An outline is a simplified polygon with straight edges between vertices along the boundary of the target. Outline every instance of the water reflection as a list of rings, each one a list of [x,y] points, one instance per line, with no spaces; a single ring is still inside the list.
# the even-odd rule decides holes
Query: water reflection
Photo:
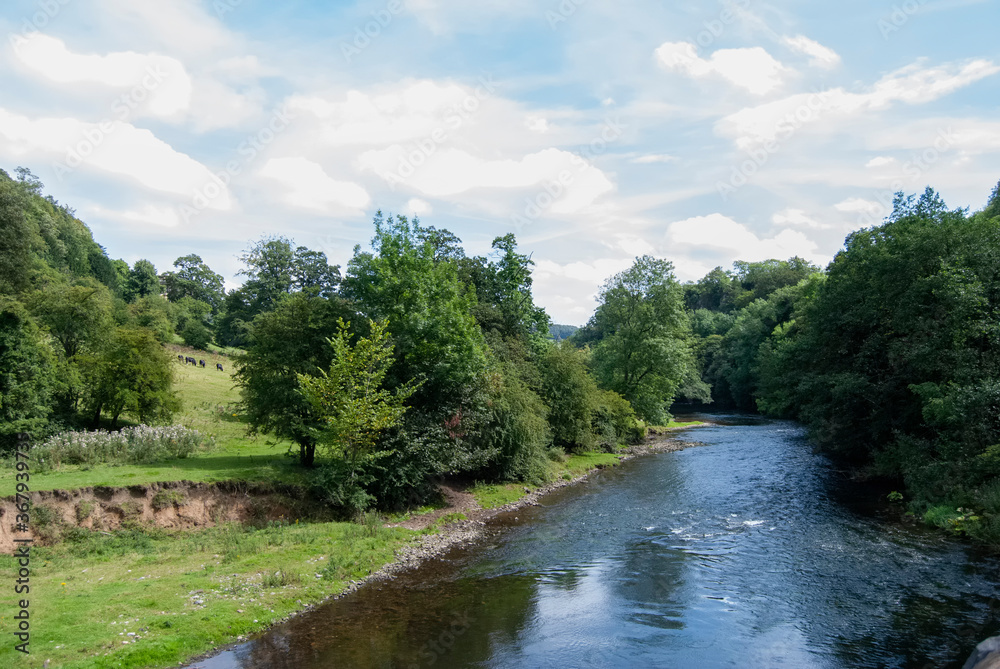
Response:
[[[732,417],[727,425],[699,429],[691,435],[710,446],[636,460],[547,498],[543,507],[523,511],[490,545],[454,553],[421,571],[327,605],[204,665],[207,669],[265,667],[543,667],[547,666],[780,667],[891,667],[958,666],[978,640],[1000,630],[997,560],[976,555],[936,534],[896,524],[860,511],[866,504],[844,503],[870,493],[837,478],[793,424]]]

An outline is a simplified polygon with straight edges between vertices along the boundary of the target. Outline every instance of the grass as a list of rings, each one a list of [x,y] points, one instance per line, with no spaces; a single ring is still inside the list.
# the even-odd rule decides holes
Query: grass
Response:
[[[229,525],[193,532],[169,532],[135,527],[108,535],[75,529],[70,540],[51,548],[31,548],[31,655],[25,658],[9,642],[0,646],[0,666],[40,667],[45,659],[53,666],[67,668],[167,666],[262,630],[291,613],[343,590],[351,581],[365,576],[392,560],[396,550],[419,535],[403,528],[385,528],[370,519],[363,523],[272,524],[260,529]],[[0,555],[0,568],[6,573],[16,573],[16,559]],[[0,618],[1,626],[10,629],[15,608],[7,607]]]
[[[294,459],[285,455],[291,446],[290,442],[278,442],[260,437],[247,437],[245,427],[234,408],[240,397],[232,381],[230,359],[199,351],[172,346],[173,355],[190,355],[206,360],[206,369],[176,362],[175,371],[175,389],[184,400],[182,411],[175,416],[175,422],[215,438],[216,447],[213,451],[186,458],[146,465],[100,466],[72,465],[50,472],[32,472],[30,482],[31,490],[72,489],[93,486],[124,486],[143,483],[184,480],[207,482],[230,480],[301,482],[302,474]],[[0,496],[14,495],[16,470],[6,466],[0,473]],[[215,367],[216,362],[222,362],[225,372],[219,372]]]
[[[703,421],[679,421],[671,420],[667,425],[661,426],[649,426],[649,430],[650,434],[656,434],[664,432],[662,431],[698,426],[707,424]]]
[[[550,461],[549,466],[549,478],[570,480],[596,468],[614,466],[620,463],[618,455],[601,452],[589,452],[578,454],[570,454],[561,462]],[[468,490],[474,497],[479,505],[488,509],[500,507],[518,500],[542,486],[523,483],[490,484],[478,482]]]

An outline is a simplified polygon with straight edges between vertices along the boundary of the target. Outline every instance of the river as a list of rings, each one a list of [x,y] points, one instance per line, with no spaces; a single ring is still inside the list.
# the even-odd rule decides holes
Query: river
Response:
[[[635,459],[544,498],[542,506],[523,509],[505,519],[499,532],[475,548],[459,549],[391,582],[374,584],[277,627],[264,636],[192,666],[206,669],[384,667],[698,667],[823,667],[960,667],[977,642],[1000,631],[1000,563],[940,534],[899,522],[873,504],[875,492],[846,480],[823,456],[815,453],[797,424],[745,416],[712,416],[716,423],[677,435],[705,445]]]

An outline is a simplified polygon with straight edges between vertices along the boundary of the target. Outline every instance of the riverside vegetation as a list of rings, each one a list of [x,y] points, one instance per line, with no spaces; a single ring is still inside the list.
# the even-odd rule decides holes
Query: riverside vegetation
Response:
[[[441,477],[464,477],[487,506],[606,457],[670,421],[673,402],[715,403],[799,419],[809,426],[817,443],[864,475],[892,480],[911,514],[1000,548],[1000,418],[997,411],[1000,189],[978,213],[948,209],[931,189],[919,197],[899,195],[885,224],[853,233],[825,271],[800,259],[740,262],[686,285],[676,281],[670,261],[645,255],[604,283],[595,315],[579,330],[554,326],[532,299],[532,262],[510,234],[494,239],[490,255],[469,257],[455,235],[400,216],[376,214],[370,248],[357,247],[343,274],[322,254],[277,236],[253,241],[242,256],[244,285],[230,292],[199,255],[178,258],[172,271],[158,273],[151,262],[111,260],[71,209],[51,199],[31,172],[20,167],[14,178],[0,172],[0,453],[8,456],[25,436],[46,451],[71,442],[70,430],[136,428],[150,457],[73,455],[45,463],[32,478],[32,490],[164,481],[275,481],[293,485],[341,519],[367,518],[369,523],[280,523],[267,527],[223,527],[182,535],[135,526],[106,540],[78,527],[49,549],[52,579],[111,550],[107,574],[126,592],[119,566],[138,565],[146,589],[161,581],[182,608],[192,592],[227,571],[272,584],[288,596],[255,617],[261,626],[292,607],[337,592],[351,576],[376,568],[414,537],[404,529],[378,528],[369,512],[402,513],[436,504]],[[155,654],[151,644],[90,647],[74,666],[136,666],[177,659],[248,631],[246,608],[217,616],[221,626],[171,624]],[[91,582],[71,607],[61,596],[50,601],[53,639],[87,606],[105,606],[92,620],[139,618],[151,640],[145,616]],[[155,451],[152,426],[174,423],[195,431],[175,434],[192,447]],[[176,358],[180,346],[211,363],[204,369],[182,365]],[[302,563],[322,555],[342,570],[313,570]],[[15,483],[9,466],[0,483],[9,495]],[[47,590],[71,597],[67,579]],[[169,600],[158,589],[146,604]],[[188,561],[189,541],[202,547]]]

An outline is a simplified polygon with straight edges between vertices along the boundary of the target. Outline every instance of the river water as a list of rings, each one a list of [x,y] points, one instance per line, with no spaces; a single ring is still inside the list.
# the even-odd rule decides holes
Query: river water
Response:
[[[1000,631],[1000,563],[936,533],[898,522],[870,503],[881,495],[845,480],[805,439],[801,428],[793,423],[738,416],[713,416],[717,424],[680,433],[679,437],[705,444],[678,452],[637,458],[544,498],[542,506],[520,510],[504,520],[500,531],[476,548],[458,550],[392,582],[369,586],[278,627],[262,637],[195,665],[207,669],[381,667],[697,667],[960,667],[977,642]]]

